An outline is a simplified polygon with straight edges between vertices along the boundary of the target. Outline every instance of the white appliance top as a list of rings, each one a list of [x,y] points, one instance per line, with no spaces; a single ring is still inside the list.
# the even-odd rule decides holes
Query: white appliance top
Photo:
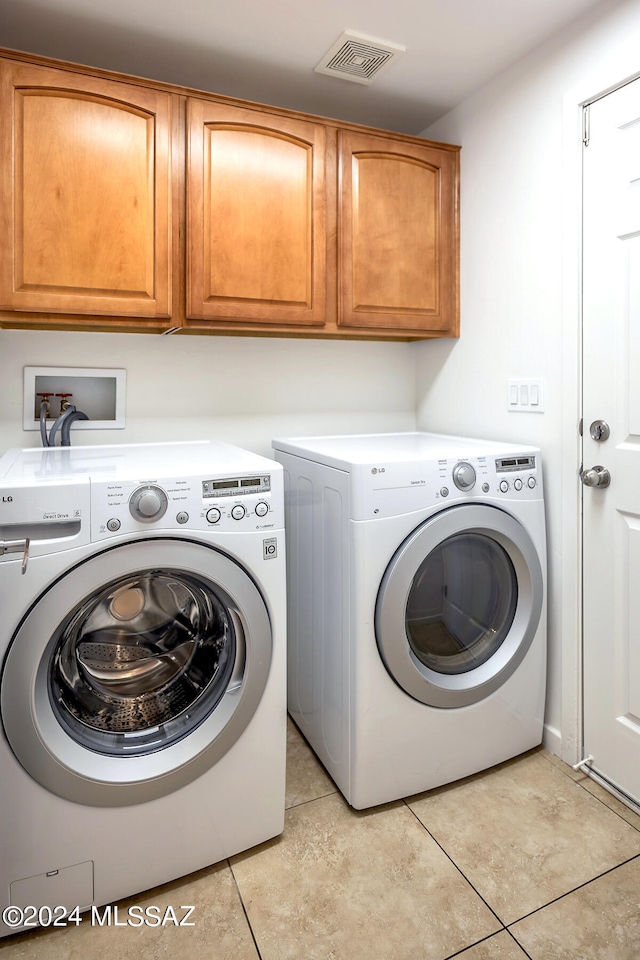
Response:
[[[0,480],[10,483],[33,482],[84,476],[99,480],[110,479],[117,480],[171,474],[183,476],[196,476],[216,473],[225,474],[255,471],[261,473],[279,471],[281,466],[272,460],[219,440],[119,445],[101,445],[43,448],[11,449],[0,458]]]
[[[286,438],[273,439],[272,445],[274,449],[300,456],[313,461],[326,464],[347,471],[355,465],[386,463],[412,463],[456,458],[462,460],[477,457],[505,456],[539,452],[535,447],[423,432]]]
[[[10,542],[11,550],[0,549],[0,561],[12,562],[19,545],[27,547],[31,558],[121,536],[169,532],[200,537],[225,533],[252,533],[265,539],[265,552],[269,544],[270,531],[283,527],[283,469],[279,463],[216,439],[193,442],[13,449],[0,458],[0,541]]]

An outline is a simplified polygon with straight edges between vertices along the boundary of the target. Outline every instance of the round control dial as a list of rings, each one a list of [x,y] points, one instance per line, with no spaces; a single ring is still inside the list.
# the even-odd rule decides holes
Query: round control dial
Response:
[[[243,519],[246,513],[246,510],[244,506],[240,504],[236,504],[238,505],[234,505],[231,511],[231,515],[235,520],[239,520]]]
[[[453,468],[453,480],[457,488],[463,491],[472,489],[476,481],[476,472],[474,468],[470,463],[464,462],[460,462]]]
[[[216,507],[212,507],[207,511],[206,515],[206,519],[209,523],[214,524],[219,522],[221,518],[221,513],[220,509]]]
[[[261,501],[256,504],[255,508],[255,512],[257,516],[261,518],[267,515],[269,509],[268,505],[265,501]]]
[[[152,522],[159,519],[165,514],[168,504],[166,493],[160,487],[153,484],[149,484],[137,488],[133,493],[129,502],[129,510],[134,519],[145,522]]]

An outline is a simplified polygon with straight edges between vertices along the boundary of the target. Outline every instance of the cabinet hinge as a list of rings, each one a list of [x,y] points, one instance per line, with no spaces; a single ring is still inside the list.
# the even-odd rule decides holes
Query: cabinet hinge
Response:
[[[583,145],[588,148],[590,141],[590,105],[586,104],[583,108]]]

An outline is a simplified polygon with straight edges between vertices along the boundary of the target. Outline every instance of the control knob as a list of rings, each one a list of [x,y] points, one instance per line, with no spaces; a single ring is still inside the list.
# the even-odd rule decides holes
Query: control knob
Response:
[[[215,524],[219,522],[221,518],[221,513],[220,509],[216,507],[212,507],[207,511],[206,516],[206,520],[211,524]]]
[[[457,488],[463,491],[469,490],[474,487],[476,480],[476,472],[473,466],[467,462],[460,462],[453,468],[453,480]]]
[[[152,522],[159,519],[165,514],[168,504],[166,493],[159,486],[151,484],[138,487],[133,493],[129,502],[129,510],[134,519],[145,522]]]

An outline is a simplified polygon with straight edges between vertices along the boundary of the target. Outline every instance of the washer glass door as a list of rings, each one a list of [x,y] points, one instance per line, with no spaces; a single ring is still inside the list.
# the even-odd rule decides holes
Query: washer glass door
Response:
[[[540,559],[527,531],[513,516],[498,508],[477,504],[451,507],[422,524],[405,540],[392,559],[383,578],[376,603],[376,637],[382,658],[393,679],[415,699],[434,706],[455,707],[479,701],[500,687],[522,661],[536,633],[542,608],[544,584]]]
[[[266,603],[249,573],[233,559],[215,548],[187,540],[149,538],[110,548],[75,565],[43,592],[22,622],[11,643],[3,669],[1,695],[2,719],[9,743],[20,763],[34,779],[53,792],[79,803],[106,806],[144,802],[174,791],[200,776],[230,750],[251,721],[265,691],[271,664],[273,638]]]
[[[61,723],[78,742],[105,754],[132,756],[163,748],[187,735],[210,713],[225,691],[242,637],[239,623],[212,584],[200,576],[170,569],[148,569],[115,580],[94,592],[74,608],[55,633],[49,681],[51,706]]]

